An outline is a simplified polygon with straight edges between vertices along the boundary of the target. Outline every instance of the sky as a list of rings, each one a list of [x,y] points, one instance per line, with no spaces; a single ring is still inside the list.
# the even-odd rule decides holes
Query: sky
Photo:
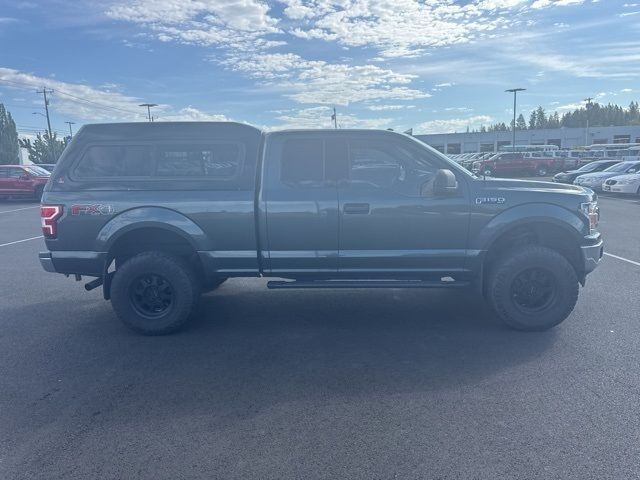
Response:
[[[538,105],[561,112],[582,106],[585,98],[626,105],[640,97],[640,2],[611,0],[104,0],[97,2],[82,0],[0,1],[0,100],[15,117],[20,134],[32,134],[46,127],[41,88],[51,89],[50,106],[52,128],[61,135],[68,133],[68,122],[74,122],[73,129],[85,123],[146,120],[146,110],[138,105],[146,102],[159,104],[151,110],[156,121],[225,120],[244,122],[266,129],[331,127],[331,113],[335,106],[340,128],[391,128],[403,131],[412,127],[415,134],[462,131],[499,121],[510,122],[513,98],[503,90],[516,87],[527,89],[519,95],[518,113],[527,114]]]

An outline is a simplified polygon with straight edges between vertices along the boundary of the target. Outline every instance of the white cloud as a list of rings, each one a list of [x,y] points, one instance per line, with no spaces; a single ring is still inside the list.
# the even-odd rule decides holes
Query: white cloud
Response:
[[[492,117],[485,115],[478,115],[465,118],[443,119],[433,120],[422,123],[415,127],[415,131],[417,134],[450,133],[466,131],[467,128],[471,129],[478,128],[482,125],[485,125],[493,121]]]
[[[621,93],[629,93],[633,92],[633,89],[629,88],[625,88],[620,90]]]
[[[371,105],[367,107],[369,110],[374,111],[390,111],[406,109],[411,109],[415,108],[415,105],[396,105],[390,104],[392,105]]]
[[[52,117],[62,113],[67,117],[86,121],[90,123],[120,121],[145,121],[147,117],[146,110],[140,107],[141,99],[110,90],[119,86],[112,84],[106,84],[99,88],[77,83],[70,83],[38,76],[13,69],[0,67],[0,86],[17,90],[33,92],[40,89],[45,85],[54,92],[49,95]],[[175,111],[170,105],[159,105],[152,110],[152,114],[162,120],[183,121],[222,121],[229,120],[223,115],[205,113],[191,106]]]
[[[333,112],[332,108],[325,106],[321,106],[289,111],[276,117],[281,123],[274,129],[299,128],[333,128],[333,123],[331,116]],[[355,116],[337,111],[337,120],[340,128],[386,128],[391,124],[392,120],[388,118],[363,119]]]

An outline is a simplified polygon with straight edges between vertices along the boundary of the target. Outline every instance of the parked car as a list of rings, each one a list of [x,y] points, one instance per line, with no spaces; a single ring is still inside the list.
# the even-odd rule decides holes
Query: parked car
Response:
[[[600,172],[620,162],[616,160],[600,160],[598,161],[590,162],[575,170],[571,170],[558,173],[553,177],[553,182],[571,184],[578,176],[589,173]]]
[[[640,171],[640,161],[629,161],[625,162],[620,162],[600,172],[597,172],[580,175],[575,179],[574,184],[577,185],[590,188],[597,191],[602,191],[602,186],[605,181],[610,178],[621,175],[635,173]]]
[[[125,324],[144,334],[164,334],[180,328],[194,311],[200,292],[215,288],[229,277],[277,277],[266,285],[270,288],[458,288],[473,286],[483,294],[497,316],[515,329],[543,330],[562,322],[574,308],[580,286],[603,256],[603,242],[597,230],[598,208],[595,193],[580,187],[541,182],[478,178],[415,138],[388,131],[344,130],[299,130],[266,133],[244,124],[158,122],[83,126],[65,150],[44,193],[41,216],[47,251],[39,255],[45,271],[96,278],[85,285],[88,290],[99,286]]]
[[[24,197],[28,197],[40,200],[45,186],[51,173],[38,166],[4,165],[0,165],[0,197],[5,198]]]
[[[48,171],[49,172],[53,172],[54,168],[55,168],[56,164],[38,164],[37,166],[42,168]]]
[[[640,196],[640,173],[635,173],[633,174],[629,174],[617,176],[605,180],[602,186],[602,190],[606,192],[628,194],[632,194]]]
[[[553,158],[536,158],[527,156],[523,153],[505,153],[496,154],[486,160],[478,161],[474,162],[472,168],[473,172],[486,176],[515,176],[520,175],[541,176],[545,176],[554,169],[555,161]]]

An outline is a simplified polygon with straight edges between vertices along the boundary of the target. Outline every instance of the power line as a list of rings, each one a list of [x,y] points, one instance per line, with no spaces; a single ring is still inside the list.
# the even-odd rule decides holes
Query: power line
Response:
[[[118,107],[98,102],[77,96],[69,93],[62,90],[56,89],[55,92],[56,93],[72,98],[78,101],[97,106],[113,110],[131,114],[138,116],[142,116],[139,112]],[[4,83],[16,86],[22,87],[33,88],[38,88],[33,85],[28,83],[18,82],[7,80],[0,78],[0,84]]]

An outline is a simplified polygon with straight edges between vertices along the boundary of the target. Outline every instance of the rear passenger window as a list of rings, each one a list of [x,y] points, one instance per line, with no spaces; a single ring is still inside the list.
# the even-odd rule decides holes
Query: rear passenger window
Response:
[[[291,184],[311,184],[324,181],[325,173],[323,154],[323,143],[321,139],[290,139],[285,141],[283,148],[281,170],[281,182]]]
[[[153,172],[154,165],[151,146],[131,146],[108,145],[104,146],[93,146],[89,147],[80,161],[75,170],[75,176],[79,178],[130,177],[139,177],[150,176]]]
[[[164,177],[199,177],[225,179],[236,176],[240,170],[240,150],[238,145],[234,144],[217,144],[219,145],[197,146],[182,145],[178,146],[160,146],[157,158],[156,175]]]

